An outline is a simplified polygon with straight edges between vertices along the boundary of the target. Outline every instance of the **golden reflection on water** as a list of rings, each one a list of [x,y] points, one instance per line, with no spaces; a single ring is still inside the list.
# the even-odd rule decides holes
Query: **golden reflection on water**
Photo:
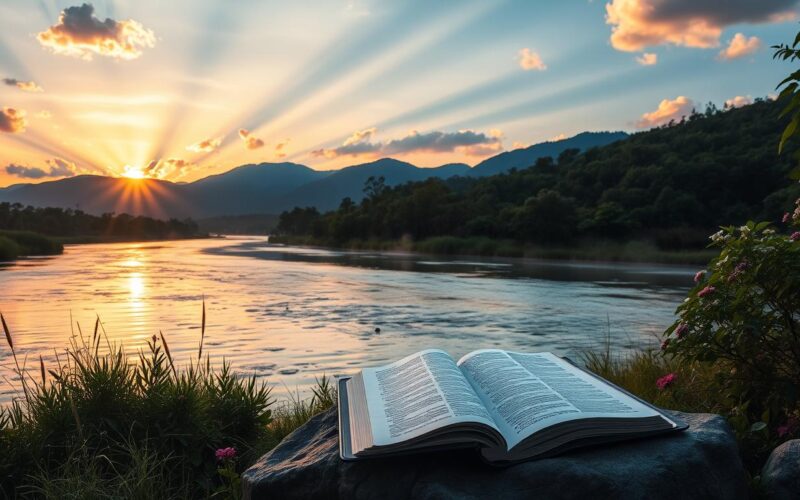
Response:
[[[615,288],[612,293],[595,283],[483,277],[480,272],[465,273],[392,271],[373,266],[357,267],[271,258],[265,259],[233,255],[228,251],[250,243],[260,252],[276,249],[263,247],[264,239],[236,240],[213,239],[178,242],[68,246],[63,256],[44,260],[25,260],[0,270],[0,308],[9,323],[20,358],[37,359],[40,353],[48,364],[55,363],[55,351],[63,352],[70,339],[70,316],[88,333],[99,315],[111,342],[123,343],[131,359],[150,337],[162,330],[179,366],[195,358],[199,341],[202,299],[206,297],[207,323],[204,351],[217,363],[224,357],[240,372],[257,374],[272,383],[276,395],[308,387],[317,375],[349,372],[360,366],[384,363],[424,348],[441,347],[457,357],[476,348],[497,347],[521,350],[551,350],[565,355],[605,340],[607,312],[623,345],[647,343],[668,323],[681,296],[648,288]],[[8,400],[11,389],[2,377],[12,378],[9,350],[0,348],[0,401]],[[315,250],[291,249],[298,255],[325,254]]]

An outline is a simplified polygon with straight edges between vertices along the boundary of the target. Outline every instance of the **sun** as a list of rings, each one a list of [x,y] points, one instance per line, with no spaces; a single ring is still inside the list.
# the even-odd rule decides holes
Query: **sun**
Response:
[[[122,176],[131,179],[142,179],[146,177],[146,175],[142,169],[138,167],[133,167],[126,165],[122,174]]]

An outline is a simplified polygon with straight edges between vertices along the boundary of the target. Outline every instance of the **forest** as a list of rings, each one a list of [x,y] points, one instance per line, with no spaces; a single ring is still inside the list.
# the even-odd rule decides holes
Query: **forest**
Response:
[[[586,151],[567,150],[556,158],[541,158],[528,168],[484,178],[455,177],[445,180],[433,179],[389,187],[379,178],[370,178],[364,188],[365,198],[359,204],[345,198],[337,210],[320,214],[316,209],[298,207],[282,214],[275,234],[281,239],[339,246],[358,241],[411,239],[417,241],[439,237],[478,238],[547,246],[576,244],[580,242],[645,240],[665,251],[703,249],[708,243],[708,235],[723,224],[741,224],[751,219],[778,220],[800,195],[800,185],[788,181],[788,173],[796,163],[792,143],[778,155],[778,142],[786,121],[778,116],[786,103],[767,99],[756,99],[753,104],[739,108],[718,108],[712,103],[678,121],[632,135],[628,139]]]
[[[29,231],[49,236],[64,238],[82,238],[101,237],[109,239],[157,239],[191,237],[198,235],[198,225],[190,219],[184,220],[171,219],[167,221],[141,216],[107,213],[100,216],[91,215],[79,210],[56,208],[42,208],[2,202],[0,206],[0,230],[15,231]]]

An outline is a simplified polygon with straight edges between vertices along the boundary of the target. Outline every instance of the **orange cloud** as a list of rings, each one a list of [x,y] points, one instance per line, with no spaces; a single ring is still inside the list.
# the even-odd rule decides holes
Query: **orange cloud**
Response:
[[[206,139],[194,144],[187,146],[186,150],[198,153],[205,152],[211,152],[217,149],[221,145],[222,139],[220,138],[213,139]]]
[[[726,100],[724,104],[725,108],[736,108],[752,104],[753,102],[753,97],[749,96],[736,96],[730,99]]]
[[[521,68],[527,71],[533,70],[542,71],[547,69],[547,67],[538,53],[528,48],[523,48],[518,53],[518,61]]]
[[[3,83],[9,86],[14,86],[24,91],[31,92],[41,92],[44,90],[39,85],[32,81],[22,81],[12,78],[3,78]]]
[[[153,160],[142,170],[144,174],[149,177],[161,179],[171,176],[175,177],[182,175],[191,164],[191,163],[182,159],[170,158],[171,159]]]
[[[61,12],[58,23],[37,34],[37,39],[42,46],[50,49],[53,53],[76,57],[89,61],[95,55],[127,60],[135,59],[141,56],[143,48],[155,46],[155,36],[153,32],[145,28],[138,22],[131,20],[116,21],[109,18],[102,20],[94,17],[94,6],[85,2],[82,6],[69,7]]]
[[[240,129],[238,132],[239,137],[244,141],[246,148],[252,150],[260,148],[264,146],[265,144],[263,140],[252,135],[251,132],[245,129]]]
[[[761,40],[757,36],[747,37],[741,33],[736,33],[729,43],[727,47],[720,51],[719,55],[719,59],[724,60],[731,60],[747,56],[755,53],[761,48],[762,44]]]
[[[10,133],[20,133],[24,132],[27,122],[25,118],[26,113],[22,110],[18,110],[8,107],[3,107],[0,111],[0,131]]]
[[[657,64],[657,54],[653,53],[645,53],[647,52],[641,54],[641,56],[636,57],[636,61],[641,65],[648,66]]]
[[[656,110],[642,115],[641,119],[635,125],[640,128],[650,128],[669,123],[672,120],[679,120],[684,116],[690,115],[694,107],[694,102],[690,99],[684,96],[679,96],[672,100],[666,99],[662,100]]]
[[[708,48],[717,47],[722,30],[727,26],[740,23],[784,22],[791,13],[798,0],[769,0],[729,2],[723,5],[717,0],[611,0],[606,6],[606,23],[612,25],[611,44],[615,49],[628,52],[640,51],[649,46],[668,44],[700,48]]]
[[[285,139],[285,140],[278,143],[274,146],[274,149],[276,158],[283,158],[287,156],[287,155],[284,151],[286,147],[290,141],[290,139]]]

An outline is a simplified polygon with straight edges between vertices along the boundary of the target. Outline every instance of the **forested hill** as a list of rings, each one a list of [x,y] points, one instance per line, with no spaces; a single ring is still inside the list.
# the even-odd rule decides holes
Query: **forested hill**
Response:
[[[415,240],[446,235],[464,237],[480,236],[543,244],[559,244],[578,239],[650,239],[663,248],[696,248],[705,245],[707,235],[719,225],[739,224],[749,219],[777,220],[800,194],[800,185],[787,179],[792,162],[793,145],[779,157],[776,144],[786,122],[778,118],[783,103],[758,99],[753,105],[724,111],[712,106],[677,123],[633,135],[627,139],[581,153],[574,150],[565,151],[556,158],[540,158],[531,167],[485,178],[430,179],[388,188],[375,178],[366,186],[367,197],[358,205],[345,198],[337,210],[320,215],[313,209],[298,209],[282,214],[278,232],[290,236],[313,236],[317,241],[338,244],[354,240],[411,238]]]

